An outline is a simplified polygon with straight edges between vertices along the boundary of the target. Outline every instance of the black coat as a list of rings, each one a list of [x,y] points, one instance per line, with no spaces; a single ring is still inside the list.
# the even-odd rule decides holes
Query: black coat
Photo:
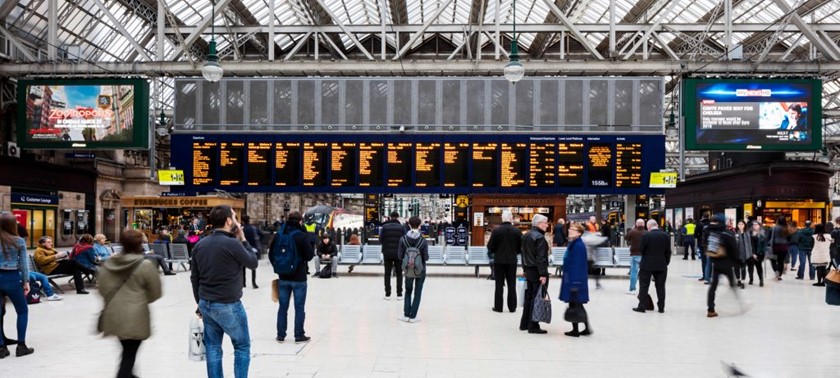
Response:
[[[640,244],[641,257],[640,269],[643,270],[653,272],[667,271],[667,266],[669,265],[671,256],[671,243],[669,235],[660,229],[655,229],[646,233],[642,236]]]
[[[533,226],[529,231],[522,236],[522,243],[521,247],[523,264],[524,267],[532,268],[536,268],[540,277],[548,277],[548,262],[549,246],[544,236],[544,232]]]
[[[405,234],[405,227],[397,220],[390,220],[382,224],[380,232],[380,242],[382,246],[382,251],[384,258],[394,260],[398,258],[397,254],[400,240]]]
[[[522,232],[517,228],[512,226],[510,222],[505,222],[493,230],[487,245],[488,255],[498,264],[516,264],[517,260],[516,255],[521,253],[521,248]]]
[[[714,237],[718,238],[726,253],[725,256],[711,259],[715,270],[728,271],[735,265],[735,262],[739,255],[737,241],[733,232],[726,229],[724,225],[718,224],[711,224],[706,228],[709,238]],[[713,246],[711,245],[706,245],[710,250]]]
[[[554,229],[553,244],[559,247],[566,246],[568,239],[567,232],[565,228],[565,225],[561,225],[557,224]]]

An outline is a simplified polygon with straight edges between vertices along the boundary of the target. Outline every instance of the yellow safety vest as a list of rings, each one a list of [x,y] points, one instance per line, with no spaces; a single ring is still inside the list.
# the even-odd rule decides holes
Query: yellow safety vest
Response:
[[[686,235],[690,236],[694,236],[695,232],[696,224],[692,223],[687,223],[685,226],[686,231]]]
[[[312,224],[306,224],[304,225],[306,230],[310,233],[315,233],[317,225],[314,223],[310,223]]]

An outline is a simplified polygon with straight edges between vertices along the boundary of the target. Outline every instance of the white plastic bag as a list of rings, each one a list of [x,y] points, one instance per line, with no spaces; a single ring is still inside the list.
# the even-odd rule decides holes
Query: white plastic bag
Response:
[[[518,277],[516,282],[517,302],[517,307],[524,307],[525,295],[526,285],[526,281],[524,277]]]
[[[190,323],[188,356],[191,361],[204,361],[206,357],[206,353],[203,334],[204,328],[202,319],[194,315]]]

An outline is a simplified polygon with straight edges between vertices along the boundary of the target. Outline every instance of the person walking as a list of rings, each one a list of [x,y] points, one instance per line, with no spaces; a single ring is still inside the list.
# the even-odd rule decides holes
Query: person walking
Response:
[[[0,255],[0,297],[8,297],[12,303],[17,315],[16,325],[17,331],[17,344],[15,356],[20,357],[34,353],[34,349],[27,346],[25,341],[28,324],[28,304],[26,298],[30,290],[29,278],[29,265],[25,240],[18,235],[18,223],[12,214],[2,214],[0,218],[0,247],[2,251]],[[4,336],[0,340],[0,360],[10,355]]]
[[[708,241],[706,253],[709,255],[712,266],[712,275],[707,297],[707,317],[717,317],[718,315],[715,311],[715,296],[720,276],[723,275],[727,277],[731,289],[736,298],[739,297],[735,288],[735,281],[733,271],[738,249],[735,235],[725,227],[726,220],[723,214],[716,214],[712,219],[708,228]]]
[[[560,218],[554,228],[553,233],[553,241],[552,245],[555,247],[563,247],[567,245],[568,239],[568,234],[566,228],[566,223],[564,219]]]
[[[796,239],[798,248],[799,262],[797,272],[795,279],[801,280],[804,279],[804,273],[807,265],[810,280],[814,280],[815,276],[815,269],[811,260],[811,255],[815,240],[815,231],[812,227],[812,223],[809,219],[805,223],[803,228],[797,231]]]
[[[298,263],[294,272],[278,275],[278,289],[279,305],[277,319],[277,332],[276,341],[281,343],[285,341],[288,325],[288,310],[292,295],[294,295],[295,318],[294,329],[295,343],[301,343],[308,342],[311,338],[306,336],[304,328],[305,318],[305,304],[308,290],[306,269],[309,262],[314,256],[314,252],[305,229],[301,223],[302,215],[298,212],[293,212],[288,216],[287,221],[274,237],[269,250],[274,252],[276,244],[284,237],[291,238],[296,250]],[[270,252],[269,259],[272,265],[276,265],[276,256]]]
[[[396,273],[396,300],[402,300],[403,291],[402,270],[400,265],[401,261],[398,258],[398,250],[400,241],[405,234],[405,229],[399,220],[399,214],[395,211],[390,213],[389,220],[382,224],[380,231],[380,242],[382,246],[382,251],[384,259],[384,273],[385,300],[390,300],[392,291],[391,284],[391,279],[392,271]]]
[[[410,228],[400,241],[397,256],[401,264],[398,269],[405,269],[405,290],[404,315],[400,320],[411,323],[415,323],[419,321],[417,316],[422,295],[424,284],[426,277],[426,263],[429,258],[428,249],[428,245],[422,234],[419,230],[421,221],[419,217],[414,216],[409,219],[408,224]],[[418,263],[417,258],[422,259],[422,264]]]
[[[561,281],[560,300],[569,304],[568,312],[574,315],[575,319],[569,319],[573,327],[571,331],[563,333],[567,336],[575,337],[592,335],[592,331],[583,304],[589,302],[588,287],[588,272],[587,249],[580,236],[585,232],[584,226],[577,223],[570,224],[568,235],[570,242],[565,254],[563,264],[563,275]],[[580,332],[578,323],[584,323],[585,329]]]
[[[521,251],[522,232],[512,224],[513,216],[509,210],[503,210],[502,215],[502,224],[494,229],[487,244],[488,256],[494,261],[496,277],[495,284],[494,305],[492,310],[499,313],[503,312],[503,297],[504,287],[506,284],[508,289],[507,302],[507,307],[510,312],[515,312],[517,302],[516,287],[517,256]],[[556,236],[562,229],[562,225],[558,224],[554,231]]]
[[[750,228],[750,238],[752,254],[747,261],[747,265],[749,273],[749,285],[753,285],[754,280],[753,275],[756,270],[758,275],[759,283],[760,288],[764,286],[764,270],[762,264],[765,258],[767,246],[767,237],[765,236],[761,226],[758,222],[752,222]]]
[[[684,226],[684,236],[682,239],[682,245],[684,248],[684,255],[683,260],[688,260],[689,253],[689,249],[691,250],[690,254],[691,260],[695,260],[696,253],[695,246],[695,237],[694,237],[697,226],[695,224],[692,218],[688,218]]]
[[[640,246],[641,260],[639,277],[640,281],[640,289],[638,297],[639,303],[632,311],[644,313],[645,311],[644,301],[649,297],[649,289],[651,277],[654,279],[657,296],[657,305],[659,313],[664,313],[666,291],[665,286],[668,268],[671,256],[671,244],[670,237],[658,227],[657,221],[652,219],[647,221],[648,233],[641,237]]]
[[[636,288],[638,277],[639,267],[641,260],[641,256],[640,243],[644,235],[648,232],[645,228],[645,220],[640,218],[636,220],[634,229],[630,230],[625,236],[625,240],[629,243],[630,256],[630,285],[627,294],[632,295],[636,294]]]
[[[709,218],[709,214],[704,212],[699,223],[696,224],[694,236],[697,244],[697,253],[701,262],[701,274],[704,276],[698,280],[703,281],[705,285],[710,283],[711,267],[709,264],[709,258],[704,254],[707,246],[708,232],[707,228],[710,223]]]
[[[143,257],[143,234],[139,231],[130,229],[122,232],[120,240],[123,246],[123,253],[115,254],[104,262],[98,271],[99,293],[103,296],[104,302],[98,330],[106,336],[117,336],[123,349],[117,378],[134,378],[133,370],[138,350],[142,342],[151,336],[151,325],[149,305],[161,297],[161,282],[156,266]]]
[[[259,266],[259,262],[261,251],[259,231],[255,226],[250,224],[250,216],[246,215],[242,215],[242,221],[243,231],[246,240],[251,247],[251,250],[256,254]],[[251,270],[251,280],[253,289],[258,289],[259,287],[256,282],[256,277],[257,271],[256,268]],[[246,270],[243,269],[243,287],[246,287]]]
[[[825,278],[830,261],[830,247],[834,240],[831,235],[833,230],[833,226],[829,221],[824,224],[818,224],[815,228],[815,234],[811,237],[814,239],[814,243],[810,258],[811,263],[815,268],[816,272],[817,282],[812,286],[825,287]]]
[[[521,248],[523,268],[526,281],[526,286],[524,306],[519,329],[534,334],[544,334],[548,332],[540,328],[538,323],[532,320],[533,303],[539,287],[538,285],[543,285],[547,290],[548,280],[548,256],[549,250],[548,243],[544,235],[548,227],[548,217],[537,213],[532,219],[532,226],[530,230],[522,236]]]
[[[785,272],[785,262],[789,248],[789,237],[791,233],[786,220],[782,215],[777,220],[776,225],[772,228],[771,235],[771,239],[773,255],[772,267],[776,275],[775,279],[780,282]]]
[[[742,289],[746,288],[743,282],[746,280],[747,270],[747,263],[754,253],[753,251],[751,238],[745,221],[742,220],[738,222],[735,232],[736,241],[738,246],[734,269],[734,274],[737,281],[737,286]]]
[[[254,269],[258,266],[257,257],[245,239],[243,229],[236,219],[236,215],[229,205],[220,205],[213,208],[208,215],[208,220],[214,230],[195,245],[191,264],[191,281],[195,300],[199,306],[199,313],[203,320],[207,373],[209,378],[223,378],[221,343],[225,333],[229,336],[234,347],[234,377],[239,378],[247,378],[250,362],[250,338],[247,315],[241,301],[242,293],[241,279],[243,268]]]

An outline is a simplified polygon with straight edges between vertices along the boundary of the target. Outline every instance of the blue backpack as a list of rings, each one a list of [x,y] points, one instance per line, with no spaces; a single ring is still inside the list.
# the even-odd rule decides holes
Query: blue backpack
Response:
[[[294,236],[302,231],[294,230],[289,233],[285,233],[285,225],[278,231],[276,238],[279,238],[275,244],[272,253],[274,257],[274,263],[273,265],[275,273],[279,275],[286,275],[296,272],[301,260],[295,243]]]

